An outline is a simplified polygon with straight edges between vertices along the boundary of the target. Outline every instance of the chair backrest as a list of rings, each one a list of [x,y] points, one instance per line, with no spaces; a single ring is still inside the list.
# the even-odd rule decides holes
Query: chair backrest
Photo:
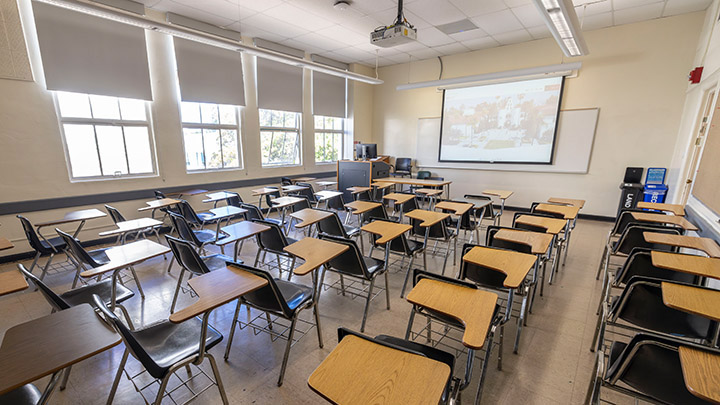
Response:
[[[474,216],[474,210],[471,208],[464,213],[460,218],[460,229],[469,230],[474,230],[476,225],[472,220],[472,216]],[[440,200],[437,202],[444,201],[459,203],[466,203],[463,201],[444,200]],[[449,217],[446,220],[446,224],[450,225],[453,218]],[[443,209],[442,212],[448,213],[452,213],[452,211]]]
[[[398,237],[390,241],[390,250],[393,252],[397,252],[409,256],[412,254],[409,246],[405,232]],[[385,248],[385,244],[378,244],[376,240],[380,239],[380,235],[378,235],[371,233],[370,235],[372,244],[376,247]],[[386,219],[371,217],[369,222],[381,221],[394,222]]]
[[[345,209],[344,204],[344,202],[342,198],[342,194],[337,196],[329,199],[328,202],[328,208],[338,210],[343,210]],[[369,201],[369,192],[366,192],[367,196],[367,201]]]
[[[477,211],[479,210],[483,211],[482,218],[494,218],[495,216],[494,208],[492,202],[484,207],[480,208],[475,208],[476,214],[477,216]],[[464,198],[468,199],[487,200],[492,201],[492,197],[482,195],[464,194]]]
[[[426,227],[421,227],[420,224],[424,221],[414,218],[410,218],[410,223],[412,227],[411,234],[417,237],[424,238],[427,231],[428,238],[447,240],[450,235],[446,225],[445,221],[440,221],[433,225],[429,227],[429,232]]]
[[[48,303],[54,310],[59,311],[67,309],[71,307],[65,300],[54,292],[42,281],[30,272],[21,264],[17,264],[18,270],[28,279],[37,286],[41,293]]]
[[[199,225],[202,224],[202,220],[198,217],[195,211],[189,203],[185,200],[180,200],[180,204],[179,202],[178,206],[181,214],[185,219],[188,222]]]
[[[625,254],[629,254],[633,248],[646,248],[654,250],[671,251],[676,251],[677,248],[667,245],[650,243],[645,240],[643,234],[645,232],[651,232],[676,235],[682,235],[684,231],[675,227],[665,227],[661,225],[656,225],[644,223],[640,224],[632,223],[625,229],[613,251]]]
[[[183,216],[179,214],[173,212],[169,212],[170,217],[176,231],[177,231],[180,238],[181,239],[191,242],[194,245],[199,248],[202,244],[197,237]]]
[[[540,204],[555,205],[563,205],[561,204],[556,204],[545,202],[532,202],[531,205],[530,212],[534,214],[535,213],[540,213],[554,218],[565,219],[564,214],[558,213],[549,212],[538,210],[537,211],[537,206]]]
[[[280,313],[287,318],[291,318],[293,314],[282,294],[273,276],[267,271],[243,264],[233,263],[228,266],[236,266],[244,270],[267,280],[268,284],[261,288],[250,293],[243,295],[242,299],[255,307],[265,311]]]
[[[62,231],[56,227],[55,230],[58,234],[65,242],[71,251],[73,255],[76,259],[89,266],[93,268],[101,267],[99,266],[103,265],[94,260],[89,254],[81,245],[79,241],[71,235]]]
[[[357,277],[361,277],[370,280],[371,275],[368,270],[362,254],[355,241],[350,239],[326,234],[321,232],[319,235],[320,239],[330,241],[347,246],[350,248],[326,264],[330,269],[339,273],[345,274]]]
[[[155,190],[154,193],[156,199],[161,199],[166,198],[166,195],[162,192],[158,190]]]
[[[388,217],[384,204],[380,204],[380,205],[362,214],[362,223],[370,222],[372,218],[382,219],[387,221]]]
[[[306,196],[302,195],[296,195],[292,195],[302,200],[296,203],[291,206],[292,212],[297,212],[307,208],[312,208],[312,205],[310,201]]]
[[[114,223],[122,222],[126,221],[126,220],[122,214],[115,208],[106,204],[107,205],[104,205]]]
[[[419,171],[418,170],[416,179],[426,179],[430,177],[431,176],[431,172],[429,171]]]
[[[698,276],[683,272],[675,271],[654,266],[651,257],[651,249],[637,247],[631,251],[629,256],[622,266],[616,273],[613,283],[618,286],[627,284],[633,277],[649,277],[666,280],[686,283],[697,284],[698,280]]]
[[[227,196],[226,201],[227,205],[231,206],[240,207],[243,202],[242,198],[237,194],[233,194],[235,195]]]
[[[502,229],[513,229],[513,228],[497,226],[488,226],[486,236],[486,246],[491,247],[495,247],[504,249],[511,250],[522,253],[532,254],[532,250],[531,246],[514,242],[497,239],[495,238],[495,234]]]
[[[197,251],[193,246],[191,242],[165,235],[168,244],[172,251],[174,256],[180,265],[185,269],[197,275],[205,274],[211,272],[208,268]]]
[[[337,213],[325,210],[321,210],[332,214],[317,223],[317,227],[319,232],[324,233],[328,235],[336,236],[344,238],[348,237],[342,224],[337,214]]]
[[[253,219],[250,221],[265,225],[271,228],[256,235],[257,244],[262,249],[270,251],[274,253],[282,254],[287,256],[289,254],[282,249],[288,245],[287,240],[280,226],[276,223],[259,219]]]
[[[281,177],[281,185],[284,186],[292,185],[292,180],[288,177]]]
[[[264,220],[264,216],[258,207],[252,204],[246,203],[240,203],[240,208],[245,209],[247,212],[244,213],[246,220],[253,220],[257,219],[260,220]]]
[[[266,188],[270,189],[274,189],[278,191],[276,191],[265,195],[266,205],[267,203],[268,207],[272,207],[273,205],[271,200],[275,199],[280,197],[280,191],[278,187],[270,186],[266,187]]]
[[[52,248],[46,247],[42,244],[34,228],[28,219],[20,215],[15,215],[20,221],[29,244],[36,251],[42,254],[52,253],[53,252]]]
[[[530,216],[548,218],[553,218],[552,216],[535,212],[537,213],[532,213],[516,212],[513,217],[513,221],[512,226],[514,228],[532,231],[535,232],[546,233],[546,228],[539,226],[537,226],[526,224],[517,223],[517,219],[521,216],[525,215]]]
[[[412,164],[411,165],[412,159],[410,158],[396,158],[395,165],[395,172],[411,172]]]
[[[632,215],[633,212],[643,212],[647,213],[647,211],[640,209],[623,209],[618,215],[611,231],[611,235],[619,235],[623,233],[625,229],[630,223],[637,222]]]
[[[307,187],[298,191],[298,194],[307,198],[311,203],[315,203],[317,202],[317,198],[315,197],[313,185],[311,183],[299,182],[295,184],[298,186]]]
[[[505,274],[494,269],[461,260],[460,273],[459,271],[458,279],[463,280],[469,280],[482,286],[494,289],[508,290],[503,284],[506,278]],[[463,256],[474,247],[482,245],[470,244],[468,243],[463,245],[462,256]],[[500,248],[492,248],[496,250]]]

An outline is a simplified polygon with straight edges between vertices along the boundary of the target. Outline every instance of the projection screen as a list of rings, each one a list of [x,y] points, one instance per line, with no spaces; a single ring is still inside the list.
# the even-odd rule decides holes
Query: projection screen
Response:
[[[439,153],[440,162],[552,164],[564,77],[558,77],[536,79],[444,90],[442,120]]]

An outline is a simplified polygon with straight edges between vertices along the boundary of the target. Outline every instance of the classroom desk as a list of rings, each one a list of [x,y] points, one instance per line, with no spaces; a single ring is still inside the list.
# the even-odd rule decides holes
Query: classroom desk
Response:
[[[0,251],[3,250],[5,250],[13,248],[14,246],[8,239],[4,237],[0,237]]]
[[[335,181],[319,181],[315,183],[323,189],[327,189],[329,187],[337,185],[337,182]]]
[[[543,212],[563,215],[564,219],[570,221],[576,219],[579,211],[580,207],[567,205],[545,204],[540,204],[536,205],[535,210]]]
[[[650,243],[661,244],[678,247],[694,249],[706,253],[709,257],[720,258],[720,247],[713,239],[702,237],[696,237],[684,235],[676,235],[652,232],[643,232],[644,240]]]
[[[373,189],[373,199],[377,201],[377,195],[378,191],[381,191],[381,198],[385,193],[387,189],[392,187],[395,185],[392,183],[386,182],[382,182],[376,181],[378,182],[373,182],[372,181],[371,186]]]
[[[705,317],[716,321],[720,321],[720,290],[708,290],[692,286],[677,284],[670,282],[662,282],[661,287],[663,302],[668,307]]]
[[[308,208],[303,209],[303,210],[291,213],[289,216],[301,222],[295,224],[295,228],[299,229],[307,227],[312,225],[328,217],[333,215],[333,213],[325,211]]]
[[[241,221],[221,228],[221,231],[227,235],[215,243],[217,245],[221,247],[234,242],[235,243],[234,250],[234,261],[237,261],[241,241],[254,236],[271,228],[266,225],[257,223],[250,221]]]
[[[419,209],[416,209],[406,214],[406,217],[419,220],[423,221],[418,226],[429,229],[432,226],[449,217],[451,214]]]
[[[283,250],[304,260],[306,262],[294,269],[294,274],[301,276],[308,274],[346,251],[350,247],[333,242],[310,237],[306,237],[285,247]]]
[[[551,218],[539,217],[527,215],[522,215],[517,218],[516,223],[544,228],[546,231],[546,233],[557,235],[563,231],[566,225],[566,221],[562,219],[556,218]]]
[[[155,210],[169,207],[173,205],[179,204],[181,201],[177,199],[169,198],[163,198],[161,199],[157,199],[146,202],[147,207],[142,207],[137,210],[140,211],[152,210],[151,216],[154,217]]]
[[[310,177],[300,177],[292,179],[291,178],[291,182],[295,183],[300,182],[309,182],[315,180],[316,180],[316,178]]]
[[[417,194],[421,194],[429,198],[429,201],[430,209],[433,209],[435,202],[439,195],[443,193],[443,189],[441,189],[420,188],[415,190],[416,195]]]
[[[398,184],[405,185],[411,185],[423,187],[438,187],[446,189],[446,197],[449,198],[450,194],[450,186],[453,181],[443,180],[432,180],[411,178],[393,177],[389,177],[387,178],[373,179],[373,181],[378,182]]]
[[[389,404],[403,404],[436,405],[440,399],[451,371],[446,364],[415,354],[381,345],[349,334],[343,339],[313,372],[308,379],[308,386],[314,391],[329,402],[342,405]]]
[[[214,215],[209,219],[216,221],[216,241],[220,238],[221,232],[221,228],[220,224],[225,220],[229,225],[229,222],[232,218],[248,212],[247,210],[231,205],[219,207],[208,210]]]
[[[366,192],[370,192],[373,188],[369,187],[353,186],[355,187],[349,187],[345,190],[350,192],[353,199],[357,199],[357,196],[362,193]]]
[[[134,232],[138,232],[151,229],[153,230],[158,238],[157,227],[163,224],[161,221],[151,218],[141,218],[137,219],[119,222],[115,224],[117,228],[109,231],[100,232],[98,236],[109,236],[120,235],[120,240],[121,244],[124,244],[128,233]]]
[[[720,259],[716,258],[711,258],[699,256],[679,254],[657,251],[651,251],[651,261],[654,266],[666,269],[683,272],[699,276],[720,279]]]
[[[48,388],[60,377],[61,371],[70,366],[119,344],[122,338],[110,327],[97,317],[93,308],[88,304],[82,304],[9,328],[5,334],[0,349],[0,395],[49,375],[53,375]]]
[[[305,186],[291,185],[287,185],[281,187],[284,193],[291,193],[298,192],[302,190],[309,189],[309,187]]]
[[[390,247],[390,243],[395,239],[411,229],[413,228],[410,225],[386,221],[373,221],[361,227],[361,230],[379,236],[379,237],[374,243],[380,245],[385,244],[384,252],[384,270],[387,272],[389,264]],[[401,298],[403,297],[407,280],[407,276],[406,278],[401,291]],[[410,270],[408,270],[408,275],[410,274]]]
[[[413,194],[395,193],[391,193],[383,196],[383,200],[389,200],[394,202],[394,204],[398,204],[400,207],[399,221],[402,222],[403,214],[403,204],[412,199],[416,196]]]
[[[238,193],[223,191],[219,191],[221,192],[216,192],[207,194],[207,199],[202,200],[203,203],[213,203],[216,208],[218,202],[226,200],[231,197],[238,196]]]
[[[348,215],[346,217],[345,224],[349,223],[351,215],[361,215],[374,209],[381,206],[383,204],[377,202],[365,201],[356,200],[349,203],[343,204],[348,211]],[[361,224],[363,220],[359,219],[359,223]]]
[[[284,226],[287,208],[292,206],[304,200],[304,198],[295,197],[291,196],[286,196],[277,198],[271,200],[272,205],[273,204],[272,208],[274,208],[277,210],[281,210],[281,226]]]
[[[685,384],[687,389],[694,395],[705,400],[715,403],[720,403],[720,355],[703,350],[687,346],[680,346],[678,351]]]
[[[325,202],[325,208],[329,207],[328,206],[329,201],[334,198],[337,198],[343,195],[343,193],[339,191],[323,190],[314,193],[317,198],[318,202],[318,206],[320,202]]]
[[[548,202],[553,203],[563,204],[575,206],[581,209],[583,208],[586,202],[585,200],[580,199],[560,198],[556,197],[552,197],[548,199]]]
[[[471,209],[474,208],[474,204],[469,202],[463,203],[447,201],[443,201],[436,204],[435,207],[436,209],[440,209],[452,211],[453,215],[461,216]]]
[[[275,193],[280,194],[280,189],[276,187],[263,187],[261,188],[252,190],[252,194],[253,196],[257,196],[259,197],[258,204],[258,208],[262,210],[262,200],[264,195],[273,194]]]
[[[683,205],[676,204],[658,203],[646,202],[642,201],[637,203],[637,208],[654,210],[668,212],[678,216],[685,216],[685,211]]]
[[[87,220],[101,218],[107,216],[105,212],[92,208],[94,209],[89,209],[70,212],[64,215],[62,219],[48,221],[37,223],[35,225],[37,229],[37,233],[45,240],[44,236],[40,232],[41,228],[49,226],[54,226],[76,222],[80,222],[80,223],[74,232],[72,236],[76,238]]]
[[[24,276],[18,269],[13,269],[8,271],[2,272],[0,274],[0,296],[24,290],[28,288],[29,286]]]
[[[208,193],[208,190],[202,189],[187,189],[183,190],[169,193],[164,193],[168,196],[177,196],[177,198],[181,198],[184,195],[192,196],[202,194],[204,194]]]
[[[537,260],[535,264],[534,278],[536,283],[540,262],[543,262],[542,277],[542,281],[540,285],[540,295],[542,296],[544,292],[544,285],[546,278],[546,261],[542,260],[543,255],[548,254],[554,237],[551,234],[520,230],[510,229],[500,229],[495,233],[494,238],[501,240],[525,245],[531,247],[531,253],[537,255]]]
[[[699,229],[683,217],[680,216],[670,215],[649,213],[633,212],[631,214],[634,219],[638,221],[648,222],[655,223],[670,224],[678,226],[686,230],[695,231]]]
[[[487,189],[482,191],[482,194],[499,197],[501,201],[501,208],[499,216],[501,216],[504,212],[504,208],[507,197],[508,198],[515,193],[513,191],[505,190]]]

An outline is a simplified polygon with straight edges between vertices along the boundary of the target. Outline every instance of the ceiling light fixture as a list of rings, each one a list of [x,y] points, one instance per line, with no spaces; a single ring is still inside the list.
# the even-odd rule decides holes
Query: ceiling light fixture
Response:
[[[98,4],[75,0],[38,0],[38,1],[63,8],[141,28],[156,31],[170,35],[230,50],[247,53],[255,56],[328,74],[370,84],[382,84],[383,80],[335,68],[318,63],[272,51],[251,46],[213,34],[182,26],[152,20],[146,17]]]
[[[348,8],[350,7],[350,3],[348,1],[342,0],[338,0],[340,1],[336,1],[333,6],[336,10],[340,11],[344,11]]]
[[[575,57],[589,54],[587,46],[584,40],[578,19],[573,5],[572,0],[533,0],[536,6],[543,17],[550,31],[563,52],[568,57]]]

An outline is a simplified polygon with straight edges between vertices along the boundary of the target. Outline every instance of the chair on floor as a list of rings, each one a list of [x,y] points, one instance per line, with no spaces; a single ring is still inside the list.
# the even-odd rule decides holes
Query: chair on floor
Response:
[[[309,208],[313,208],[311,202],[306,196],[297,194],[290,194],[294,197],[302,199],[291,206],[291,210],[293,213]],[[296,219],[291,216],[287,222],[287,228],[286,232],[290,232],[291,227],[293,227],[293,223]],[[303,232],[307,232],[306,228]]]
[[[186,200],[180,200],[180,203],[176,205],[178,205],[180,213],[185,219],[188,223],[193,225],[198,228],[202,228],[207,224],[215,223],[218,219],[215,219],[215,215],[210,212],[199,212],[198,214]]]
[[[412,158],[396,158],[395,163],[394,170],[391,174],[394,176],[398,176],[403,177],[407,176],[412,177]]]
[[[407,192],[402,192],[399,194],[412,194],[414,197],[402,204],[402,213],[404,214],[412,211],[419,208],[417,198],[413,193]],[[393,203],[393,214],[398,211],[398,215],[392,215],[387,218],[394,222],[399,222],[400,220],[398,204]],[[389,200],[385,200],[385,203],[389,205]]]
[[[502,240],[495,237],[496,233],[502,229],[515,229],[513,228],[494,226],[488,226],[486,234],[486,238],[485,245],[489,247],[493,247],[502,249],[515,251],[520,253],[533,254],[531,246],[514,242]],[[532,311],[535,297],[535,292],[539,276],[540,263],[543,263],[548,258],[544,257],[539,257],[532,272],[530,278],[527,282],[531,291],[529,299],[528,312]]]
[[[429,171],[421,170],[417,172],[416,177],[417,180],[425,180],[429,179],[432,175],[433,174]],[[414,185],[410,185],[409,187],[409,191],[410,193],[414,193],[416,189],[420,188],[424,188],[426,186]],[[402,190],[402,184],[401,186],[401,192]]]
[[[246,220],[262,220],[273,223],[279,226],[281,225],[281,220],[274,218],[266,218],[261,210],[256,206],[252,204],[246,203],[241,203],[240,207],[248,212],[244,213]]]
[[[127,240],[128,235],[134,235],[133,239],[137,240],[141,236],[146,237],[150,233],[154,233],[158,242],[160,242],[158,227],[148,227],[148,228],[141,230],[130,232],[123,235],[118,235],[116,245],[122,241]],[[113,221],[116,225],[121,222],[125,222],[127,221],[123,215],[115,208],[109,205],[105,204],[104,206]]]
[[[436,247],[438,242],[445,242],[445,252],[441,274],[444,275],[448,257],[452,250],[453,260],[453,267],[457,263],[457,238],[459,231],[459,227],[460,223],[453,229],[448,228],[445,221],[440,221],[429,227],[421,227],[420,224],[424,221],[410,217],[410,224],[413,228],[410,230],[411,236],[424,241],[425,247],[427,250],[427,242],[434,239]]]
[[[358,227],[353,227],[349,225],[344,225],[340,220],[336,212],[326,210],[322,210],[331,214],[331,215],[318,222],[317,225],[318,232],[347,239],[350,238],[355,238],[359,240],[361,253],[364,251],[363,241],[361,229]]]
[[[227,197],[226,200],[226,204],[229,206],[234,206],[240,208],[243,201],[239,194],[235,193],[232,195]]]
[[[465,194],[463,198],[469,199],[482,200],[491,202],[489,204],[481,208],[475,208],[474,211],[482,210],[482,215],[477,215],[477,211],[475,215],[480,217],[477,225],[482,230],[482,222],[484,219],[488,219],[492,221],[493,225],[499,225],[500,220],[502,212],[495,210],[492,203],[492,198],[488,196],[482,195]]]
[[[179,238],[191,242],[201,254],[205,254],[205,248],[208,244],[212,244],[221,237],[214,232],[215,231],[201,229],[199,230],[192,228],[182,215],[171,213],[170,215],[173,225],[178,232]]]
[[[319,235],[320,239],[348,246],[348,250],[330,261],[324,266],[326,271],[338,273],[340,277],[340,289],[343,296],[346,294],[346,287],[344,281],[344,276],[358,279],[363,282],[362,288],[358,288],[364,293],[364,282],[370,282],[365,298],[366,299],[360,331],[363,332],[365,327],[370,302],[377,294],[373,295],[376,277],[384,273],[385,281],[385,290],[387,310],[390,310],[390,305],[388,275],[386,270],[384,261],[367,256],[363,256],[362,252],[354,241],[350,239],[326,234],[321,232]],[[351,290],[349,293],[359,296],[363,296]]]
[[[390,243],[390,254],[397,254],[407,258],[409,258],[409,260],[400,296],[403,299],[408,280],[412,271],[412,268],[416,255],[422,253],[423,257],[423,269],[427,272],[427,266],[426,247],[424,243],[409,239],[403,234],[394,239]],[[370,234],[371,242],[370,257],[374,249],[378,249],[384,253],[387,245],[376,243],[380,236],[375,234]],[[378,218],[372,218],[370,222],[377,221],[382,221],[393,222],[386,219]]]
[[[268,186],[264,188],[270,189],[274,189],[277,191],[270,193],[264,195],[264,196],[267,207],[261,210],[263,214],[269,216],[274,208],[274,204],[272,204],[272,200],[276,199],[281,197],[280,188],[273,186]]]
[[[298,186],[306,187],[305,188],[297,191],[296,193],[298,196],[305,197],[313,204],[317,206],[319,202],[315,194],[313,186],[311,183],[299,182],[295,184]]]
[[[287,258],[290,262],[287,279],[289,281],[292,277],[296,260],[295,256],[285,251],[284,248],[291,244],[296,242],[297,240],[288,237],[282,232],[282,228],[277,224],[266,220],[256,219],[252,219],[253,222],[265,225],[271,228],[266,231],[256,234],[256,240],[258,248],[253,266],[257,267],[260,262],[260,257],[262,253],[262,263],[269,264],[265,261],[267,253],[274,254],[276,257],[279,275],[282,279],[282,272],[286,270],[282,268],[280,256]]]
[[[36,232],[33,226],[28,219],[20,215],[15,215],[20,221],[27,239],[30,246],[36,253],[29,269],[31,273],[37,264],[39,258],[44,255],[50,255],[47,262],[43,267],[40,277],[40,280],[44,279],[55,255],[66,251],[67,245],[62,238],[57,237],[46,239],[45,238],[41,239]],[[73,263],[77,266],[79,264]]]
[[[323,347],[322,335],[317,305],[317,298],[312,287],[286,281],[275,278],[268,272],[251,266],[236,264],[230,264],[267,280],[268,285],[245,295],[238,300],[225,353],[225,360],[228,359],[236,326],[240,321],[238,320],[240,308],[242,304],[266,313],[269,329],[272,329],[270,316],[273,315],[290,321],[292,325],[289,326],[286,346],[277,385],[282,385],[288,361],[290,349],[294,342],[293,337],[296,331],[296,325],[300,314],[303,310],[312,308],[314,313],[315,325],[317,332],[319,347]]]
[[[460,222],[459,230],[463,231],[465,237],[467,237],[467,232],[470,232],[471,238],[467,241],[471,244],[476,236],[478,241],[480,241],[480,236],[479,232],[481,219],[484,213],[484,207],[479,209],[480,213],[478,216],[478,210],[472,208],[467,211],[459,218]],[[446,221],[449,227],[453,228],[457,227],[457,218],[450,217]],[[465,203],[462,201],[446,200],[450,202]],[[441,210],[444,212],[451,212],[447,210]]]
[[[284,186],[288,186],[293,184],[291,179],[288,177],[281,177],[281,185]]]

